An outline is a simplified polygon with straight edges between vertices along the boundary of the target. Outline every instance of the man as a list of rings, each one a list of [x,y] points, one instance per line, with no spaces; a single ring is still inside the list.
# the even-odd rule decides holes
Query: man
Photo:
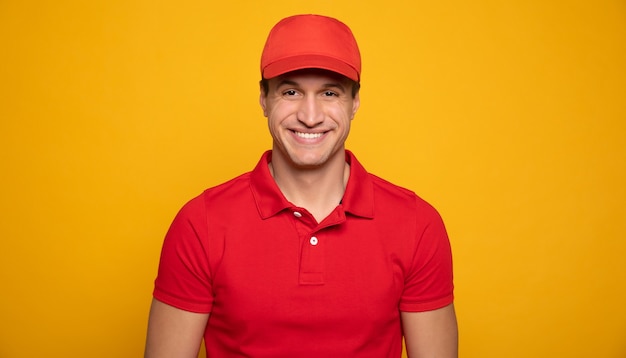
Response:
[[[401,357],[403,336],[409,357],[457,357],[457,329],[453,303],[451,248],[442,222],[436,211],[413,193],[367,173],[352,153],[344,148],[352,120],[358,109],[361,63],[358,46],[349,28],[335,19],[316,15],[298,15],[281,20],[270,32],[262,54],[260,103],[273,139],[273,149],[265,153],[253,171],[206,191],[186,204],[174,220],[164,242],[149,323],[145,357],[196,357],[203,337],[209,357]]]

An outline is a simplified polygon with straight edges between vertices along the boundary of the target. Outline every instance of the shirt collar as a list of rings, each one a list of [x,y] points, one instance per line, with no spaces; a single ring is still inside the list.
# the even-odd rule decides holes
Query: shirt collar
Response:
[[[345,211],[353,215],[368,218],[374,218],[374,212],[373,185],[372,179],[365,169],[351,151],[346,150],[346,161],[350,166],[350,175],[342,201],[342,205]]]
[[[371,178],[364,168],[358,161],[352,152],[346,150],[346,161],[350,166],[350,175],[341,204],[345,212],[358,216],[366,218],[374,218],[373,184]],[[293,206],[284,196],[278,187],[270,173],[268,164],[271,162],[271,149],[264,153],[256,166],[251,173],[251,188],[258,211],[263,219],[268,218],[287,208],[292,208]]]

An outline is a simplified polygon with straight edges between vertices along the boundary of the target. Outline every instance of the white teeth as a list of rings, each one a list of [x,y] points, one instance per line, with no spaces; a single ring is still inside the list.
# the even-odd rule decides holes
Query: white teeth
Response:
[[[307,139],[313,139],[320,138],[322,135],[322,133],[309,133],[295,132],[296,135],[302,138]]]

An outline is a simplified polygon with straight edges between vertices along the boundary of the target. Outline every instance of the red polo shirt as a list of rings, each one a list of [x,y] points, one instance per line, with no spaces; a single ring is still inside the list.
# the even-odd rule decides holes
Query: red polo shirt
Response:
[[[452,264],[450,246],[442,220],[435,210],[412,192],[389,183],[366,172],[350,151],[346,153],[346,160],[350,165],[350,175],[343,201],[319,224],[306,209],[295,206],[286,200],[275,183],[267,167],[272,155],[268,150],[254,170],[206,191],[186,204],[175,218],[165,238],[154,295],[160,301],[184,310],[211,314],[204,336],[208,357],[394,357],[402,357],[400,311],[425,311],[443,307],[453,302]]]

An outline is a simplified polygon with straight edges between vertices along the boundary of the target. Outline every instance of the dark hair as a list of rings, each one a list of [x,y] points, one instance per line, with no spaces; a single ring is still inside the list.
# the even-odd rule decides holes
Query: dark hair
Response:
[[[359,91],[360,89],[360,82],[358,82],[348,79],[352,84],[352,89],[351,94],[353,98],[354,98]],[[262,78],[259,83],[261,89],[266,95],[269,91],[269,87],[268,80],[264,78]]]

